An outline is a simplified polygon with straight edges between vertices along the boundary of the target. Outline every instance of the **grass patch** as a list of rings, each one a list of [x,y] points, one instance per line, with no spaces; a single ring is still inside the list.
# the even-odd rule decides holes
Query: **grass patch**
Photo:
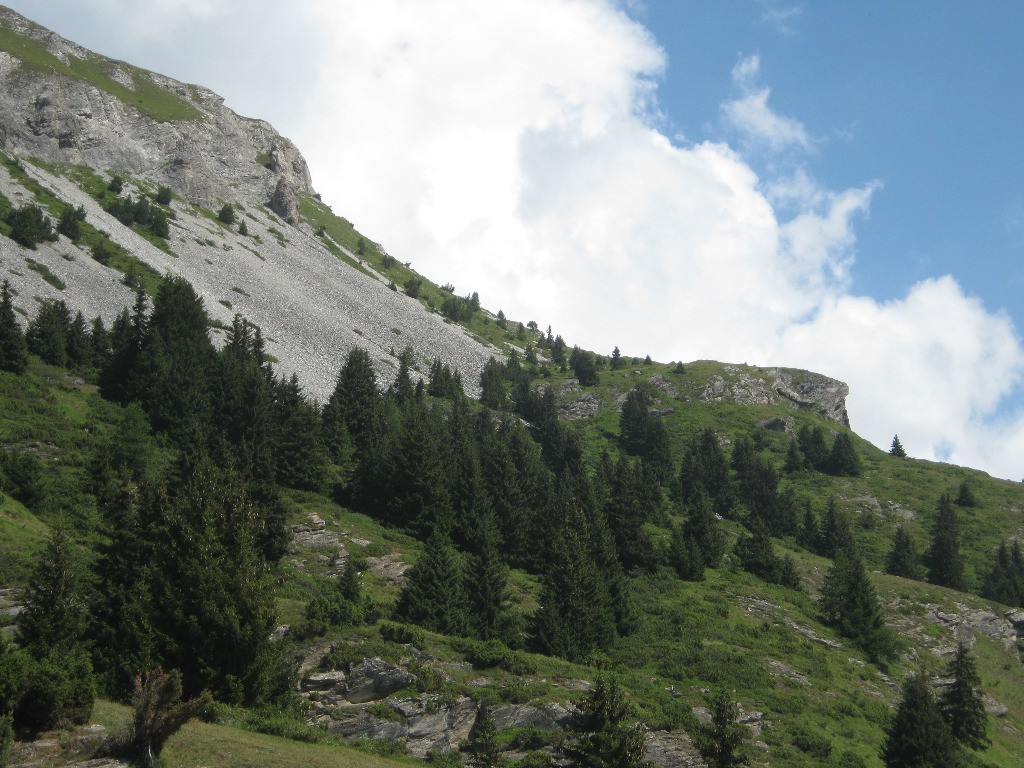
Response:
[[[69,56],[69,64],[65,63],[47,51],[43,43],[33,38],[21,35],[8,28],[1,28],[0,33],[0,49],[20,59],[23,68],[29,71],[49,72],[92,85],[133,107],[141,113],[160,122],[200,119],[203,114],[188,101],[155,83],[146,71],[130,65],[96,56],[86,59]],[[132,86],[128,87],[112,78],[115,68],[130,76]],[[46,104],[39,104],[42,109]]]
[[[30,258],[26,258],[25,260],[29,269],[36,272],[49,284],[57,289],[62,291],[66,288],[66,284],[62,280],[52,273],[47,266]]]

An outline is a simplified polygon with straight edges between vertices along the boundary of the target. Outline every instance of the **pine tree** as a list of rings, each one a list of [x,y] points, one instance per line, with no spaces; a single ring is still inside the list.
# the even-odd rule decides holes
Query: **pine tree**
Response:
[[[886,732],[886,739],[880,755],[886,768],[955,768],[962,765],[960,749],[943,719],[925,674],[920,672],[910,676],[902,687],[902,698],[895,714]]]
[[[956,505],[965,508],[972,508],[978,505],[972,489],[967,480],[963,480],[958,487],[957,497],[955,501]]]
[[[956,651],[945,671],[945,678],[951,678],[951,683],[944,688],[939,697],[939,709],[954,738],[964,746],[974,750],[985,750],[991,743],[986,733],[987,715],[981,694],[979,690],[980,682],[974,659],[962,643],[958,643]]]
[[[471,556],[466,573],[466,591],[468,607],[468,629],[472,635],[482,640],[498,639],[512,646],[519,645],[521,639],[513,634],[517,628],[515,619],[506,605],[506,593],[508,581],[508,571],[500,552],[500,537],[492,513],[481,515],[477,524],[475,554]]]
[[[669,553],[669,563],[673,568],[680,579],[687,581],[703,581],[704,577],[705,563],[699,544],[686,530],[683,525],[674,525],[672,530]]]
[[[907,454],[899,439],[898,435],[894,435],[892,443],[889,452],[890,455],[898,458],[906,458]]]
[[[921,568],[917,552],[912,537],[904,525],[900,525],[894,533],[892,547],[887,557],[885,573],[910,579],[920,579]]]
[[[5,279],[0,290],[0,369],[11,373],[20,374],[28,367],[28,351],[25,337],[15,316],[11,289],[9,281]]]
[[[645,744],[643,727],[637,724],[623,692],[615,678],[602,678],[597,681],[593,690],[578,706],[570,724],[573,740],[565,749],[566,754],[579,768],[640,768],[645,765]]]
[[[712,722],[700,726],[694,740],[697,748],[709,768],[733,768],[749,764],[749,759],[744,749],[747,733],[745,727],[738,722],[739,714],[738,705],[723,692],[710,696],[708,703]]]
[[[937,517],[932,528],[932,543],[927,556],[928,572],[928,582],[958,590],[963,590],[965,586],[963,568],[963,560],[961,556],[957,516],[949,497],[946,493],[939,498]]]

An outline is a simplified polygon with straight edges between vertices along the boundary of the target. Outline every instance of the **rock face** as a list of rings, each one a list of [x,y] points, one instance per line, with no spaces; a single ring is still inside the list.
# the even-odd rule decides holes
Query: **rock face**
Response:
[[[735,366],[726,366],[726,373],[735,375],[728,378],[717,376],[708,381],[699,398],[707,403],[731,400],[740,404],[764,405],[775,404],[789,404],[795,408],[810,408],[818,410],[823,416],[844,426],[850,426],[846,405],[849,387],[844,383],[810,371],[774,368],[754,371],[741,370]]]
[[[281,201],[283,210],[273,209],[286,219],[300,192],[313,193],[307,164],[293,144],[264,121],[244,118],[224,106],[223,99],[211,91],[103,58],[5,9],[0,9],[0,24],[39,42],[54,59],[55,69],[34,69],[30,77],[12,56],[0,52],[0,77],[5,98],[0,103],[0,146],[10,154],[67,162],[148,178],[167,185],[184,198],[212,208],[219,203],[241,200]],[[113,85],[107,91],[57,72],[57,65],[73,66],[84,61],[107,73]],[[157,93],[173,112],[146,114],[108,91],[120,85],[127,96]],[[169,114],[184,115],[190,119],[165,119]]]

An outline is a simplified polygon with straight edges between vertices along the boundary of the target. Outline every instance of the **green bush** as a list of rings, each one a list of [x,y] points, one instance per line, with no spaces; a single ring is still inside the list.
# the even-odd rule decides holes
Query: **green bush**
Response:
[[[96,694],[92,666],[86,653],[78,651],[61,658],[45,658],[35,663],[29,687],[15,712],[15,722],[32,730],[45,730],[64,725],[85,723],[91,715]]]
[[[396,622],[385,621],[381,623],[379,630],[381,636],[384,640],[405,645],[411,645],[422,651],[426,646],[426,634],[421,628]]]
[[[792,744],[803,752],[820,759],[825,759],[830,756],[833,748],[832,740],[823,732],[814,730],[800,723],[795,723],[790,728]]]

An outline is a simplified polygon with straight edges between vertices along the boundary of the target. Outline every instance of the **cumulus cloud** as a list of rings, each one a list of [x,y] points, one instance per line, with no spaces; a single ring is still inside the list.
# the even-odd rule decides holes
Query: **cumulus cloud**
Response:
[[[757,54],[740,58],[731,75],[738,95],[722,104],[723,140],[694,143],[661,134],[656,90],[667,58],[648,31],[629,17],[624,0],[301,0],[283,13],[273,0],[162,0],[142,6],[122,0],[47,2],[45,10],[74,22],[64,33],[116,56],[218,89],[241,112],[270,119],[300,144],[324,199],[399,258],[440,282],[453,282],[460,293],[479,291],[485,306],[518,319],[550,324],[570,342],[606,353],[616,344],[626,353],[668,361],[704,358],[811,368],[849,382],[853,427],[883,448],[897,431],[912,455],[978,466],[1002,476],[1020,478],[1024,441],[1024,416],[1007,405],[1019,395],[1024,353],[1012,321],[966,294],[948,275],[910,286],[904,297],[885,302],[856,295],[856,227],[882,198],[878,180],[840,191],[823,187],[800,164],[817,143],[800,121],[773,111]],[[798,10],[765,0],[763,21],[786,31]],[[751,163],[767,154],[772,176],[760,178]],[[32,15],[35,3],[12,0],[12,5]]]
[[[811,149],[813,143],[804,126],[797,120],[776,114],[767,104],[771,89],[758,86],[760,71],[760,57],[756,53],[739,61],[732,71],[733,82],[739,86],[743,94],[740,98],[722,104],[722,112],[726,122],[739,132],[743,140],[756,145],[764,145],[776,152],[791,146],[806,150]]]
[[[809,367],[849,381],[854,428],[885,448],[896,431],[915,455],[970,463],[1006,475],[1020,474],[996,449],[1024,443],[1024,426],[1010,418],[995,428],[991,416],[1015,389],[1024,363],[1018,336],[1006,316],[989,311],[948,277],[914,285],[904,299],[886,303],[850,294],[856,257],[856,221],[868,215],[879,182],[839,191],[822,188],[797,164],[778,178],[760,179],[742,152],[807,153],[815,143],[801,122],[772,111],[757,55],[742,58],[731,73],[741,96],[722,105],[723,122],[741,138],[738,149],[721,142],[677,143],[658,131],[656,85],[667,61],[653,38],[610,0],[522,0],[503,2],[381,0],[374,3],[309,1],[332,43],[321,68],[320,114],[300,135],[325,198],[402,260],[463,293],[478,289],[486,306],[552,326],[570,342],[602,351],[616,344],[627,354],[686,360],[702,357]]]

